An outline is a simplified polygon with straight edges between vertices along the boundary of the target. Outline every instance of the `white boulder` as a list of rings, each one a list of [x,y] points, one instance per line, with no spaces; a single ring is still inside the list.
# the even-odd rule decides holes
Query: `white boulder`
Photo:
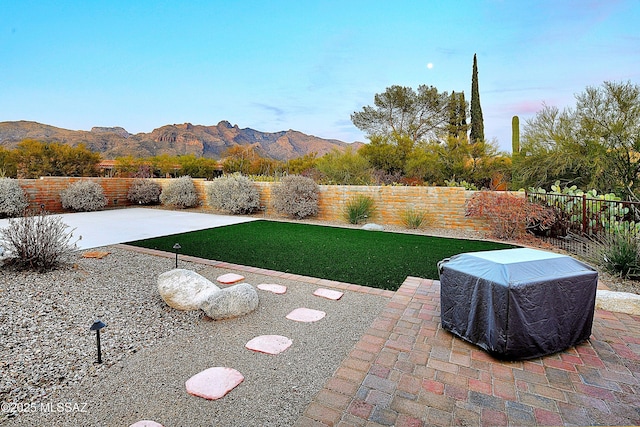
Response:
[[[617,292],[606,290],[598,290],[596,294],[596,301],[595,308],[608,311],[624,313],[632,315],[640,315],[640,295],[631,293],[621,292]]]
[[[245,283],[242,283],[223,289],[218,293],[212,294],[202,301],[199,308],[203,310],[207,316],[215,320],[231,318],[247,314],[251,312],[257,308],[259,301],[258,293],[252,285]]]
[[[193,271],[184,269],[174,269],[160,275],[157,280],[158,290],[163,300],[171,307],[180,310],[195,310],[199,308],[202,302],[212,295],[221,292],[220,288],[204,277]]]
[[[376,231],[384,231],[384,227],[381,225],[373,223],[366,223],[362,228],[363,230]]]

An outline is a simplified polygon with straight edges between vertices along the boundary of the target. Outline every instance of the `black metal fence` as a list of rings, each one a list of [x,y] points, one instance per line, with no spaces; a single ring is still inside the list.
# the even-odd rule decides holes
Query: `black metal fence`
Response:
[[[618,233],[625,233],[635,235],[640,235],[640,203],[616,200],[608,196],[601,198],[589,197],[585,194],[579,196],[563,194],[535,193],[527,193],[527,199],[532,202],[538,203],[552,208],[556,214],[556,222],[547,229],[533,229],[534,233],[553,245],[578,255],[590,255],[595,249],[597,242],[604,242],[609,237]]]

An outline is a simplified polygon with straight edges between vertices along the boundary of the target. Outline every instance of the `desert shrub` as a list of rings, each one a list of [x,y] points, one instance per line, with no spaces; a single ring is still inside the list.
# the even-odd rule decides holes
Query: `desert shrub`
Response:
[[[130,202],[145,205],[159,203],[159,199],[162,189],[158,183],[148,179],[135,179],[129,189],[127,197]]]
[[[343,209],[343,216],[348,223],[353,224],[358,224],[366,221],[374,217],[376,213],[375,201],[371,197],[363,195],[358,195],[348,200]]]
[[[319,188],[313,179],[297,175],[290,175],[283,178],[280,184],[274,187],[271,194],[273,207],[278,212],[300,219],[317,214],[318,210]]]
[[[428,219],[428,215],[425,211],[409,207],[402,214],[402,221],[405,226],[410,229],[418,229],[422,227],[427,225]]]
[[[22,215],[28,204],[27,198],[24,191],[19,185],[17,180],[9,178],[0,178],[0,218],[11,217]]]
[[[164,188],[161,193],[160,198],[161,203],[167,205],[179,208],[188,208],[198,205],[198,197],[193,179],[189,176],[182,176],[182,177],[171,180]]]
[[[467,216],[482,218],[488,220],[492,227],[491,234],[496,238],[505,240],[523,237],[529,229],[534,228],[544,229],[552,224],[555,219],[555,215],[552,209],[529,201],[522,197],[506,192],[479,191],[467,202],[466,211]]]
[[[72,183],[60,193],[63,208],[67,209],[71,209],[75,211],[94,211],[99,210],[105,207],[107,203],[107,199],[101,186],[96,182],[88,180],[83,180]]]
[[[21,270],[34,270],[42,272],[56,268],[62,263],[69,261],[77,248],[76,241],[72,242],[73,230],[68,231],[68,226],[62,222],[61,217],[48,215],[44,212],[27,211],[25,217],[9,219],[9,225],[5,228],[0,230],[0,243],[3,249],[4,264],[12,265]]]
[[[589,245],[591,249],[586,257],[589,262],[599,266],[606,271],[614,275],[624,278],[636,279],[640,278],[640,244],[638,237],[635,233],[622,231],[617,233],[592,236],[588,238],[587,237],[573,236],[585,245]]]
[[[247,214],[252,213],[259,209],[260,205],[259,193],[257,189],[249,178],[238,173],[222,176],[211,181],[207,188],[207,194],[208,202],[211,207],[235,214]]]

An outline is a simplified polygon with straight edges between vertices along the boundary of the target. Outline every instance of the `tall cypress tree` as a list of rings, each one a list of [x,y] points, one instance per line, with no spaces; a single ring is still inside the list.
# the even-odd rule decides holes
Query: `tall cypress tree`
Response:
[[[448,135],[454,138],[466,138],[468,130],[466,119],[467,119],[467,106],[464,95],[464,92],[458,93],[453,91],[450,97],[449,104],[449,118]]]
[[[484,141],[484,127],[478,87],[478,80],[477,61],[476,54],[474,54],[473,63],[471,98],[470,112],[471,120],[470,141],[472,144],[480,141]]]

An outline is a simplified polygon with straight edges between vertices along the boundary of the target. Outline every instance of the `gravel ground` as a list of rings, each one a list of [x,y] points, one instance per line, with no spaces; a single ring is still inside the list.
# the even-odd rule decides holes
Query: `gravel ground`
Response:
[[[79,258],[72,267],[43,274],[14,272],[0,268],[0,422],[3,426],[32,425],[89,426],[125,426],[148,418],[167,426],[241,426],[254,425],[291,426],[387,303],[387,298],[349,291],[338,302],[313,296],[317,285],[242,273],[249,284],[276,283],[288,286],[287,294],[279,295],[259,290],[260,304],[257,310],[243,317],[221,321],[212,321],[198,311],[182,312],[169,308],[158,295],[155,280],[159,274],[172,268],[174,260],[129,251],[119,247],[106,247],[111,254],[102,259]],[[245,381],[221,400],[210,401],[187,394],[183,383],[194,374],[213,366],[233,367],[245,376]],[[243,347],[251,338],[265,334],[285,335],[293,340],[293,345],[281,355],[268,355],[247,350]],[[292,322],[284,317],[299,306],[326,311],[327,317],[315,323]],[[233,271],[180,261],[179,267],[194,270],[213,281],[218,275]],[[108,324],[101,334],[103,364],[96,364],[96,335],[88,329],[96,318]]]

